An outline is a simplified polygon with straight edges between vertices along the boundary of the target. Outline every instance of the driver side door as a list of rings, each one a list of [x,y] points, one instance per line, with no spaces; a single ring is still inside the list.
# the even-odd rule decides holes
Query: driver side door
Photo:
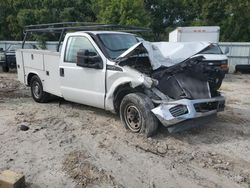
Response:
[[[61,85],[60,87],[62,95],[66,100],[74,102],[92,106],[100,108],[104,108],[105,88],[105,74],[106,64],[105,59],[103,55],[92,39],[87,36],[70,36],[66,39],[67,41],[65,48],[64,46],[65,51],[63,52],[64,56],[59,67],[60,77],[60,81]],[[101,60],[103,64],[102,69],[83,67],[77,66],[77,52],[87,50],[94,53],[101,57]]]

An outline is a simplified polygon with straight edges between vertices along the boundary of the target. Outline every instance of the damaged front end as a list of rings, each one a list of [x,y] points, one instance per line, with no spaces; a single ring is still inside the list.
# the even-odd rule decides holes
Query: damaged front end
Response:
[[[149,58],[154,56],[154,54],[149,54],[145,57],[145,53],[151,51],[143,47],[143,45],[137,45],[141,48],[136,47],[133,54],[130,50],[130,56],[120,62],[120,66],[127,65],[145,74],[157,82],[148,94],[156,106],[152,111],[164,126],[168,127],[177,124],[186,120],[208,116],[224,110],[225,106],[225,99],[218,90],[220,87],[225,75],[225,73],[220,66],[209,66],[202,55],[195,55],[181,62],[177,62],[170,58],[159,58],[159,50],[155,49],[153,50],[157,51],[158,64],[154,63],[154,59]],[[171,66],[158,66],[161,61]]]
[[[159,81],[157,88],[163,93],[171,99],[167,101],[161,101],[159,106],[152,110],[153,114],[154,113],[164,126],[170,126],[181,122],[185,120],[197,118],[211,115],[224,110],[225,104],[225,99],[218,91],[224,77],[224,73],[220,69],[215,67],[211,68],[203,62],[203,56],[196,56],[198,57],[191,58],[177,65],[175,65],[169,68],[163,68],[155,71],[151,76]]]
[[[159,106],[152,110],[153,114],[154,113],[164,126],[170,126],[181,122],[185,120],[207,116],[211,115],[224,110],[225,104],[225,99],[218,91],[224,77],[224,73],[218,68],[214,67],[212,68],[206,65],[203,61],[203,56],[196,56],[198,57],[191,58],[177,65],[175,65],[169,68],[163,68],[155,71],[151,76],[159,81],[157,88],[164,94],[169,97],[169,101],[163,100],[160,102]]]
[[[191,119],[208,116],[224,110],[225,105],[225,101],[224,97],[221,96],[209,99],[199,99],[195,100],[185,99],[169,102],[164,102],[157,107],[152,110],[152,111],[160,121],[163,125],[167,127],[181,122],[186,120]]]

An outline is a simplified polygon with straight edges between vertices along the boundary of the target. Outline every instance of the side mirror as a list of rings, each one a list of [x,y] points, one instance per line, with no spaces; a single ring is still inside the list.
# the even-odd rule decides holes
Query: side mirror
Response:
[[[229,47],[226,47],[224,51],[224,54],[228,54],[229,52]]]
[[[93,52],[89,52],[89,50],[79,50],[81,51],[77,52],[77,66],[90,68],[99,69],[103,69],[103,63],[101,58],[97,53]]]

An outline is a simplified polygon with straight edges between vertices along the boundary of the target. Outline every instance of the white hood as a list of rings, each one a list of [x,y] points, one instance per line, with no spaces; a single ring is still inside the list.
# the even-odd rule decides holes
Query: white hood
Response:
[[[153,43],[144,41],[139,43],[138,43],[130,48],[117,58],[118,61],[122,60],[131,56],[136,49],[143,48],[148,52],[149,57],[153,70],[155,70],[162,66],[169,67],[177,64],[182,62],[187,59],[195,55],[203,50],[209,46],[211,44],[208,42],[155,42]]]

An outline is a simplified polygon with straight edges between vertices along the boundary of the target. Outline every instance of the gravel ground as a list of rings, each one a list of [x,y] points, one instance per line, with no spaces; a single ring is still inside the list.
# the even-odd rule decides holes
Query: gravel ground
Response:
[[[99,187],[126,187],[131,188],[143,187],[147,188],[184,187],[246,187],[250,187],[250,89],[250,75],[227,75],[221,90],[227,98],[227,106],[225,112],[220,113],[217,117],[211,118],[203,125],[181,133],[170,134],[165,127],[160,127],[158,134],[154,137],[147,139],[142,135],[133,134],[125,130],[120,123],[119,117],[99,109],[68,102],[61,99],[55,99],[46,104],[35,103],[30,96],[30,90],[18,82],[15,73],[0,73],[0,171],[8,169],[25,174],[29,188],[58,188]],[[21,124],[30,127],[27,131],[20,130]]]

